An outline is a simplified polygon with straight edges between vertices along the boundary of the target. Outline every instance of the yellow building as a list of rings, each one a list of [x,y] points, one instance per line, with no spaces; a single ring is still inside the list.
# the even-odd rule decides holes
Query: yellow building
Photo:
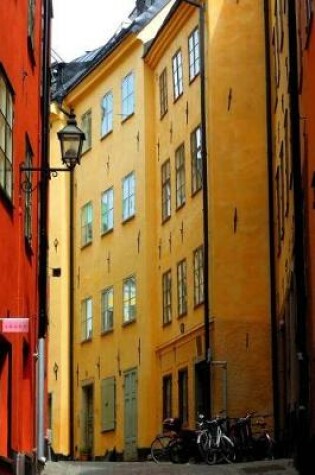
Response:
[[[69,236],[70,224],[57,231],[61,219],[60,210],[67,207],[70,199],[69,177],[63,177],[51,192],[51,215],[50,266],[69,269],[68,243],[73,242],[73,275],[62,272],[61,279],[52,281],[49,371],[49,391],[51,395],[52,449],[59,454],[80,456],[80,451],[88,449],[93,457],[104,457],[108,451],[115,451],[126,459],[141,457],[141,448],[147,447],[155,429],[153,415],[155,395],[151,390],[151,377],[154,371],[152,351],[154,332],[151,322],[155,317],[156,290],[154,280],[155,248],[151,245],[155,238],[155,224],[152,163],[148,160],[154,149],[150,107],[145,101],[145,88],[146,76],[142,57],[145,43],[151,40],[173,3],[162,1],[143,12],[135,10],[130,19],[104,47],[76,61],[71,72],[78,72],[78,80],[70,74],[66,97],[62,97],[64,110],[73,107],[87,138],[81,163],[73,177],[73,236]],[[71,381],[62,383],[61,372],[66,375],[69,356],[73,353]],[[71,347],[67,356],[67,346],[73,331]],[[57,83],[54,98],[59,100]],[[64,218],[68,224],[71,218],[65,214]],[[55,127],[62,126],[55,120]],[[66,438],[69,433],[70,445]],[[70,425],[67,432],[68,417]]]
[[[61,277],[51,281],[51,308],[49,382],[52,405],[52,438],[54,451],[79,457],[81,449],[88,448],[94,457],[103,457],[111,451],[129,461],[145,455],[156,432],[160,430],[163,417],[178,414],[188,426],[194,427],[197,411],[214,414],[224,410],[228,416],[241,416],[248,410],[272,414],[271,335],[270,301],[266,89],[264,11],[259,2],[205,1],[201,9],[183,1],[146,2],[144,15],[136,8],[129,23],[104,47],[81,58],[63,71],[63,84],[56,85],[55,100],[62,100],[64,109],[73,107],[88,138],[80,166],[74,171],[72,193],[68,177],[60,178],[51,202],[50,267],[62,269]],[[62,213],[68,223],[59,228],[61,211],[73,198],[73,216]],[[62,440],[60,427],[68,422],[69,417],[68,440]],[[59,114],[54,114],[54,127],[60,128]],[[205,46],[204,63],[199,49],[203,39]],[[66,363],[68,350],[74,359]]]
[[[209,327],[211,388],[210,392],[211,414],[225,411],[231,418],[243,415],[248,410],[270,414],[269,423],[273,425],[269,249],[266,90],[264,11],[259,2],[207,2],[202,10],[182,1],[172,11],[145,56],[145,61],[154,73],[157,198],[162,204],[157,215],[158,279],[161,283],[156,350],[160,380],[157,428],[168,411],[178,414],[193,427],[198,409],[206,410],[207,394],[205,387],[207,346],[205,305],[206,293],[202,280],[204,247],[202,175],[202,98],[199,50],[200,26],[204,21],[206,114],[205,130],[208,147],[208,162],[209,276]],[[185,178],[181,177],[183,162],[185,166]],[[165,88],[169,93],[165,101]]]

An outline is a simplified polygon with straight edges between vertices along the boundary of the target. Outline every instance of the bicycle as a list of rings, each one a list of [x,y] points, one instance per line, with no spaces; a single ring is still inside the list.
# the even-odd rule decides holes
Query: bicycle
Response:
[[[227,417],[217,417],[211,420],[205,420],[201,431],[198,436],[197,443],[200,451],[206,463],[210,465],[222,462],[233,463],[236,458],[234,443],[226,433],[226,429],[224,427],[227,422]]]
[[[168,462],[170,461],[177,464],[182,463],[187,463],[192,457],[196,462],[204,461],[198,448],[197,441],[201,430],[182,429],[182,425],[179,418],[168,418],[163,421],[163,433],[157,435],[151,444],[151,458],[155,463]]]
[[[236,458],[238,461],[259,460],[266,458],[272,459],[274,456],[274,451],[275,443],[271,436],[266,428],[267,424],[265,419],[268,415],[256,415],[257,419],[254,423],[252,419],[255,413],[256,412],[248,412],[245,417],[236,418],[230,429],[230,437],[234,444],[236,452]],[[257,426],[259,428],[257,433],[253,433],[253,427]]]

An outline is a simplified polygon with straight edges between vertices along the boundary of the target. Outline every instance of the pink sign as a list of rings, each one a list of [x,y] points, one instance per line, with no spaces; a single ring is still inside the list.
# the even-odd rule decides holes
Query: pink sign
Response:
[[[11,317],[13,318],[0,318],[0,322],[2,323],[2,328],[1,332],[4,333],[28,333],[29,331],[29,319],[27,318],[17,318]]]

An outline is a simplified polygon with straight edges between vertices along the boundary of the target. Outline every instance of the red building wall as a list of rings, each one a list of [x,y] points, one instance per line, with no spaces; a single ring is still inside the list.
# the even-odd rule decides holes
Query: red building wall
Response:
[[[13,132],[12,172],[13,188],[12,197],[8,196],[0,179],[0,318],[10,318],[21,317],[29,319],[29,331],[21,333],[11,333],[4,330],[0,320],[0,457],[14,458],[16,453],[31,453],[36,444],[36,424],[35,357],[37,341],[38,309],[37,283],[38,267],[38,192],[36,188],[37,174],[33,174],[32,185],[36,187],[32,195],[32,217],[31,240],[25,239],[25,201],[26,195],[21,185],[25,175],[20,172],[20,164],[25,161],[27,136],[32,152],[34,166],[40,164],[42,126],[40,93],[41,87],[41,55],[42,25],[41,18],[42,0],[19,1],[0,1],[0,77],[5,78],[7,87],[11,90],[13,98]]]
[[[307,305],[307,341],[309,363],[310,399],[310,428],[312,443],[315,450],[315,17],[315,0],[296,1],[297,8],[299,69],[300,99],[300,136],[303,185],[305,200],[305,230],[307,254],[306,263],[308,288]]]

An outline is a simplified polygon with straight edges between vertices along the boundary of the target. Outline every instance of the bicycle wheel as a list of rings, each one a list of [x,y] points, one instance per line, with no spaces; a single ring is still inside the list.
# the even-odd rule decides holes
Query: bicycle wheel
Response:
[[[201,430],[197,437],[197,444],[200,455],[205,462],[206,460],[207,450],[208,450],[210,442],[209,438],[209,434],[207,430]]]
[[[176,438],[171,441],[169,445],[170,455],[170,460],[175,464],[180,464],[187,463],[189,460],[190,455],[189,454],[187,450],[185,450],[185,446],[183,440],[180,438]]]
[[[233,463],[236,459],[236,453],[234,445],[232,441],[228,436],[224,435],[222,435],[220,440],[220,444],[219,449],[222,456],[222,459],[228,463]]]
[[[152,459],[155,463],[168,462],[170,461],[170,456],[169,445],[172,438],[168,436],[164,435],[158,435],[154,440],[151,445],[151,453]]]

